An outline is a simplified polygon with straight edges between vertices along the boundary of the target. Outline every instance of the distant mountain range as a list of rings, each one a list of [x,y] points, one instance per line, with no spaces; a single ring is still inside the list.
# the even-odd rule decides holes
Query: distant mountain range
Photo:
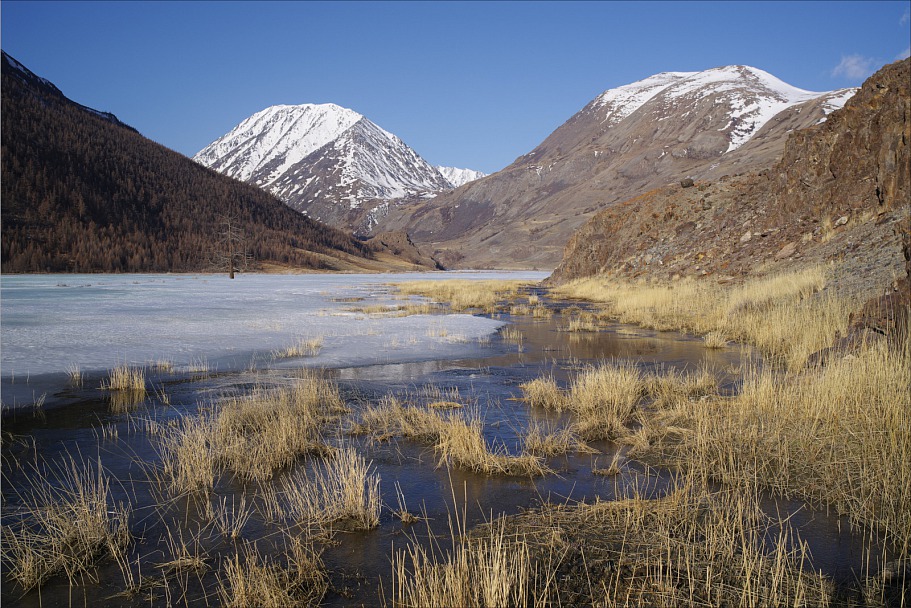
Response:
[[[252,258],[251,269],[312,269],[376,271],[417,268],[412,260],[420,260],[407,240],[396,245],[410,260],[395,259],[380,243],[368,244],[297,213],[268,193],[200,166],[183,156],[147,139],[109,113],[100,112],[69,100],[57,87],[2,52],[2,251],[2,272],[147,272],[220,270],[224,255],[224,221],[229,218],[237,238],[232,247]]]
[[[560,261],[564,245],[576,229],[595,213],[649,190],[683,178],[712,178],[769,166],[781,155],[788,132],[823,122],[828,114],[843,105],[856,89],[819,93],[800,90],[761,70],[746,66],[726,66],[699,72],[666,72],[601,93],[538,146],[503,170],[435,198],[390,207],[377,229],[406,230],[418,244],[431,249],[447,267],[528,267],[553,268]]]
[[[397,137],[356,112],[333,104],[273,105],[244,120],[230,132],[207,146],[193,157],[197,162],[224,174],[258,186],[274,194],[293,208],[315,219],[359,232],[369,231],[388,207],[388,201],[400,199],[426,199],[484,175],[472,170],[432,166]]]

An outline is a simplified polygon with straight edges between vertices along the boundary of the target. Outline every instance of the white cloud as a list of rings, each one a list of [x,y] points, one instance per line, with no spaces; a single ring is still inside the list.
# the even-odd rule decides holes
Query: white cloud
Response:
[[[902,60],[908,58],[911,54],[911,46],[909,46],[896,57],[896,60]]]
[[[903,26],[909,23],[909,20],[911,20],[911,10],[906,10],[902,15],[899,21],[899,26]]]
[[[853,80],[863,79],[871,75],[873,71],[874,60],[870,58],[855,54],[853,55],[842,56],[841,62],[832,70],[831,75],[834,77],[842,77]]]

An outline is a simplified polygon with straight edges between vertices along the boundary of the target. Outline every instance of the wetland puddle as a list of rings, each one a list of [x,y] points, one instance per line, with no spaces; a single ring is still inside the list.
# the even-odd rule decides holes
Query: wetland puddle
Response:
[[[291,536],[312,538],[328,572],[328,588],[321,605],[376,605],[390,602],[394,552],[414,542],[448,547],[454,515],[464,528],[550,503],[569,504],[637,495],[648,499],[666,494],[674,475],[622,456],[614,473],[603,475],[621,446],[605,440],[587,442],[592,450],[546,457],[549,474],[529,476],[487,474],[444,464],[432,443],[402,436],[382,437],[351,432],[366,410],[393,396],[406,404],[455,403],[481,423],[484,443],[503,457],[519,455],[530,424],[555,429],[570,423],[572,414],[528,406],[519,385],[549,375],[563,388],[585,366],[626,362],[647,374],[708,369],[716,376],[721,394],[735,394],[743,366],[757,364],[749,350],[738,348],[706,349],[698,338],[608,323],[595,332],[564,332],[570,312],[563,310],[548,318],[502,314],[488,318],[423,315],[390,319],[344,311],[344,306],[397,302],[376,279],[347,278],[337,286],[307,287],[320,297],[309,318],[280,313],[269,327],[256,325],[252,311],[238,312],[259,329],[230,354],[222,348],[230,337],[212,343],[210,354],[171,335],[158,349],[185,352],[183,363],[150,372],[150,394],[117,402],[97,388],[101,372],[88,370],[82,386],[66,386],[59,353],[38,355],[43,367],[26,381],[7,372],[25,363],[27,345],[17,343],[4,370],[3,469],[4,525],[21,514],[21,496],[36,471],[69,458],[102,466],[110,481],[110,504],[130,504],[129,542],[120,560],[102,559],[71,583],[62,575],[51,576],[41,587],[23,594],[4,565],[3,605],[221,605],[225,600],[218,593],[229,560],[254,546],[260,554],[282,562]],[[161,469],[163,434],[228,396],[247,394],[257,386],[288,386],[301,381],[301,366],[319,368],[338,388],[348,410],[323,428],[323,439],[329,446],[353,448],[368,461],[379,480],[381,507],[378,526],[362,531],[341,520],[318,533],[268,515],[268,494],[302,471],[312,477],[323,458],[303,455],[268,481],[244,481],[229,473],[219,475],[209,496],[166,492],[149,471]],[[766,510],[787,512],[813,557],[809,567],[848,584],[864,565],[863,539],[836,515],[812,510],[799,501],[766,500]],[[324,337],[319,357],[273,359],[266,355],[283,333]],[[109,354],[95,341],[87,356],[101,364]],[[153,358],[137,340],[128,359]],[[7,290],[4,294],[4,350],[14,346],[7,332]],[[47,394],[43,408],[33,408],[28,397],[38,391]],[[208,357],[206,365],[190,370],[193,357]],[[33,336],[39,322],[19,321]],[[405,509],[419,520],[404,522],[400,512]],[[193,568],[173,565],[182,556]],[[143,311],[145,320],[165,313]],[[353,359],[343,352],[347,347],[358,351]],[[277,335],[270,345],[261,334]],[[305,291],[299,284],[285,292]]]

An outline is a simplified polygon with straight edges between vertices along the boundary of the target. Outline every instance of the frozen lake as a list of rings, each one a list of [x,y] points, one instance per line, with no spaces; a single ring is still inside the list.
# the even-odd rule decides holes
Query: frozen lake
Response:
[[[15,380],[62,373],[75,364],[85,374],[99,373],[122,364],[146,365],[165,360],[178,368],[204,364],[219,371],[243,369],[273,351],[283,349],[303,339],[322,338],[320,354],[306,359],[304,364],[330,368],[471,356],[478,347],[478,340],[495,332],[502,322],[472,315],[419,315],[404,317],[386,317],[350,311],[359,305],[402,304],[388,284],[402,281],[462,278],[485,279],[498,278],[540,280],[548,276],[543,272],[449,273],[358,275],[241,275],[233,281],[222,275],[16,275],[0,277],[0,347],[0,362],[5,394]]]

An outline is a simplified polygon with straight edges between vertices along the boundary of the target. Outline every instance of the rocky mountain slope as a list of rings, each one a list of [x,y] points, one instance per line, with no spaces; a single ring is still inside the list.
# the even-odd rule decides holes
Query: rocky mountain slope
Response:
[[[543,143],[504,170],[428,201],[417,201],[391,208],[377,229],[405,229],[417,243],[431,247],[445,265],[457,267],[554,267],[559,263],[564,245],[574,231],[593,214],[656,187],[684,178],[711,179],[769,165],[781,155],[787,132],[817,124],[853,94],[853,89],[818,94],[797,89],[758,69],[745,66],[730,66],[694,73],[670,71],[603,93],[551,134]]]
[[[430,165],[400,139],[356,112],[333,104],[274,105],[249,117],[231,131],[196,154],[194,160],[219,172],[258,186],[274,194],[293,208],[313,218],[343,228],[363,231],[375,224],[375,218],[386,212],[386,201],[409,198],[419,200],[453,188],[452,179],[461,183],[472,178],[475,173],[469,170],[445,168],[446,173]]]
[[[907,293],[910,267],[902,247],[911,252],[911,90],[911,59],[887,65],[867,80],[842,109],[832,112],[825,122],[789,134],[781,159],[767,169],[736,176],[709,177],[654,189],[595,215],[570,239],[562,262],[550,280],[556,282],[602,273],[630,278],[643,277],[671,279],[688,276],[705,276],[724,281],[791,265],[836,262],[833,286],[844,294],[861,300],[894,290]]]
[[[295,212],[274,197],[254,187],[219,174],[145,138],[111,114],[94,110],[69,100],[52,83],[34,74],[4,52],[2,56],[2,272],[144,272],[220,270],[212,264],[223,257],[223,220],[229,217],[238,240],[232,244],[251,256],[254,267],[266,269],[382,270],[414,267],[410,260],[394,263],[384,248],[372,247]]]

